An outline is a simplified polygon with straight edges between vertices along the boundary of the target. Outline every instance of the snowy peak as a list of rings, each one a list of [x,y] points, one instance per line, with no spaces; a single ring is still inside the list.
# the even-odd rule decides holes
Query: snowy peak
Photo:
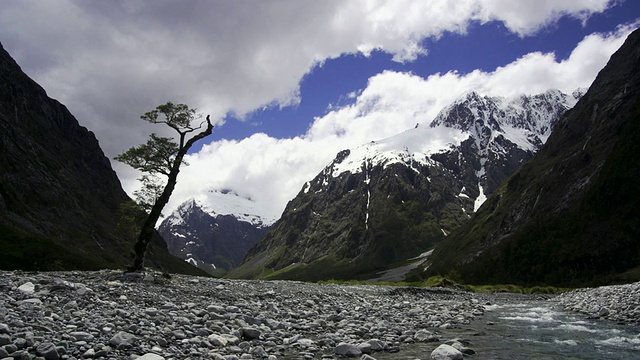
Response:
[[[551,132],[553,124],[565,111],[573,107],[582,95],[583,90],[577,90],[571,95],[564,94],[558,90],[552,89],[544,93],[535,95],[523,95],[513,98],[482,96],[473,91],[467,92],[440,112],[429,126],[434,127],[441,125],[459,129],[466,132],[478,132],[477,128],[487,128],[493,131],[504,133],[506,128],[516,128],[528,131],[535,135],[539,136],[541,141],[545,142]]]
[[[331,176],[336,177],[345,172],[358,173],[365,167],[380,166],[386,167],[392,164],[403,163],[412,168],[421,165],[425,165],[432,162],[429,157],[433,154],[446,150],[458,144],[468,136],[458,129],[442,126],[434,128],[419,126],[392,137],[378,141],[374,141],[356,148],[339,153],[335,160],[329,165]]]
[[[233,277],[259,277],[270,273],[276,278],[315,280],[326,278],[374,277],[379,270],[427,251],[470,218],[493,192],[516,170],[533,157],[562,113],[574,104],[576,99],[556,91],[550,91],[543,94],[509,99],[483,96],[470,91],[445,109],[428,125],[420,125],[388,138],[343,151],[312,180],[306,183],[298,195],[289,202],[281,218],[264,238],[251,249],[241,266],[233,270]]]
[[[368,166],[386,166],[396,163],[403,163],[413,168],[418,165],[425,165],[431,162],[432,155],[447,152],[461,145],[463,141],[470,139],[475,143],[474,149],[477,155],[486,158],[489,152],[505,153],[505,148],[516,147],[525,151],[536,152],[547,139],[555,123],[565,111],[573,107],[579,98],[585,92],[578,90],[571,96],[556,90],[550,90],[541,94],[530,96],[524,95],[510,99],[499,97],[482,96],[474,91],[467,92],[451,104],[443,109],[428,126],[417,126],[395,136],[379,141],[373,141],[356,148],[340,152],[336,158],[324,171],[325,176],[336,177],[345,172],[358,173]]]
[[[189,199],[180,205],[172,214],[163,221],[158,230],[165,240],[170,253],[209,273],[217,275],[240,264],[247,252],[268,230],[274,219],[263,216],[252,199],[240,195],[232,190],[224,189],[213,189],[201,196]]]
[[[505,110],[502,106],[502,98],[483,96],[474,91],[468,91],[448,106],[443,109],[430,124],[431,127],[444,126],[451,128],[455,128],[465,132],[468,132],[478,125],[487,126],[495,130],[499,130],[500,126],[497,120],[505,115]]]
[[[230,189],[211,189],[205,193],[201,194],[182,203],[167,219],[172,225],[185,224],[185,218],[195,210],[199,210],[209,215],[214,218],[225,215],[230,215],[234,217],[239,221],[247,222],[259,228],[270,226],[277,220],[278,214],[273,214],[262,208],[250,197],[245,197]]]

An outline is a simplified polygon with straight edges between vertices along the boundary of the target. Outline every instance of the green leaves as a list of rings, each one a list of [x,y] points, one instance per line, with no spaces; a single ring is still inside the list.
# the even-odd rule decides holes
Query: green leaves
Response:
[[[179,149],[179,145],[170,138],[157,136],[156,134],[151,134],[147,142],[137,147],[131,147],[130,149],[114,158],[116,160],[124,163],[140,171],[148,173],[157,173],[169,176],[177,153]]]
[[[171,102],[167,102],[166,104],[160,105],[153,110],[148,112],[141,116],[142,119],[151,123],[164,123],[173,128],[180,133],[189,132],[195,130],[195,128],[191,126],[193,121],[199,119],[202,115],[197,114],[195,109],[190,109],[186,104],[175,104]],[[164,120],[158,118],[163,115]]]

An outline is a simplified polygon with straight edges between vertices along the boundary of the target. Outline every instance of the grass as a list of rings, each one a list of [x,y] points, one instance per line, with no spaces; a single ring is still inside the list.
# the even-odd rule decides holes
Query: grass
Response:
[[[329,280],[318,281],[318,283],[323,284],[354,285],[383,286],[416,287],[455,287],[477,293],[506,293],[529,294],[558,294],[572,290],[571,288],[562,288],[550,286],[541,286],[525,287],[511,284],[489,285],[470,285],[457,283],[448,278],[440,276],[433,276],[424,281],[416,282],[377,282],[357,280],[337,280],[333,279]]]

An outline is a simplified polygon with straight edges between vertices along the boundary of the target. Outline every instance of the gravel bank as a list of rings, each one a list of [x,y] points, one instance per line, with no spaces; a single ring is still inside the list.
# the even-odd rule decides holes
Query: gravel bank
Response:
[[[370,358],[380,353],[401,351],[404,345],[416,342],[446,342],[439,335],[439,330],[467,323],[484,312],[482,302],[469,293],[446,289],[423,289],[374,286],[323,285],[282,281],[237,281],[175,275],[168,279],[157,273],[129,274],[107,270],[95,272],[60,272],[44,273],[0,272],[0,359],[10,356],[16,359],[136,359],[218,359],[335,358],[345,356]]]
[[[640,324],[640,281],[632,284],[608,286],[580,289],[562,294],[556,298],[564,307],[568,311],[572,311],[584,314],[590,318],[601,318],[621,323],[636,324]]]

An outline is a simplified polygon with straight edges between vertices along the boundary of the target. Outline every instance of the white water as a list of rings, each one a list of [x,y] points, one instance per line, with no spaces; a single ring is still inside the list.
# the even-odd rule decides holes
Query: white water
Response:
[[[469,341],[468,347],[476,351],[476,354],[464,359],[557,359],[640,359],[640,328],[633,325],[621,325],[608,321],[587,319],[580,315],[562,311],[558,304],[551,301],[530,301],[526,303],[493,305],[487,307],[485,315],[479,318],[471,324],[460,328],[440,331],[441,341],[460,337]],[[441,343],[402,345],[399,353],[384,355],[373,354],[378,359],[428,359],[431,351]]]

